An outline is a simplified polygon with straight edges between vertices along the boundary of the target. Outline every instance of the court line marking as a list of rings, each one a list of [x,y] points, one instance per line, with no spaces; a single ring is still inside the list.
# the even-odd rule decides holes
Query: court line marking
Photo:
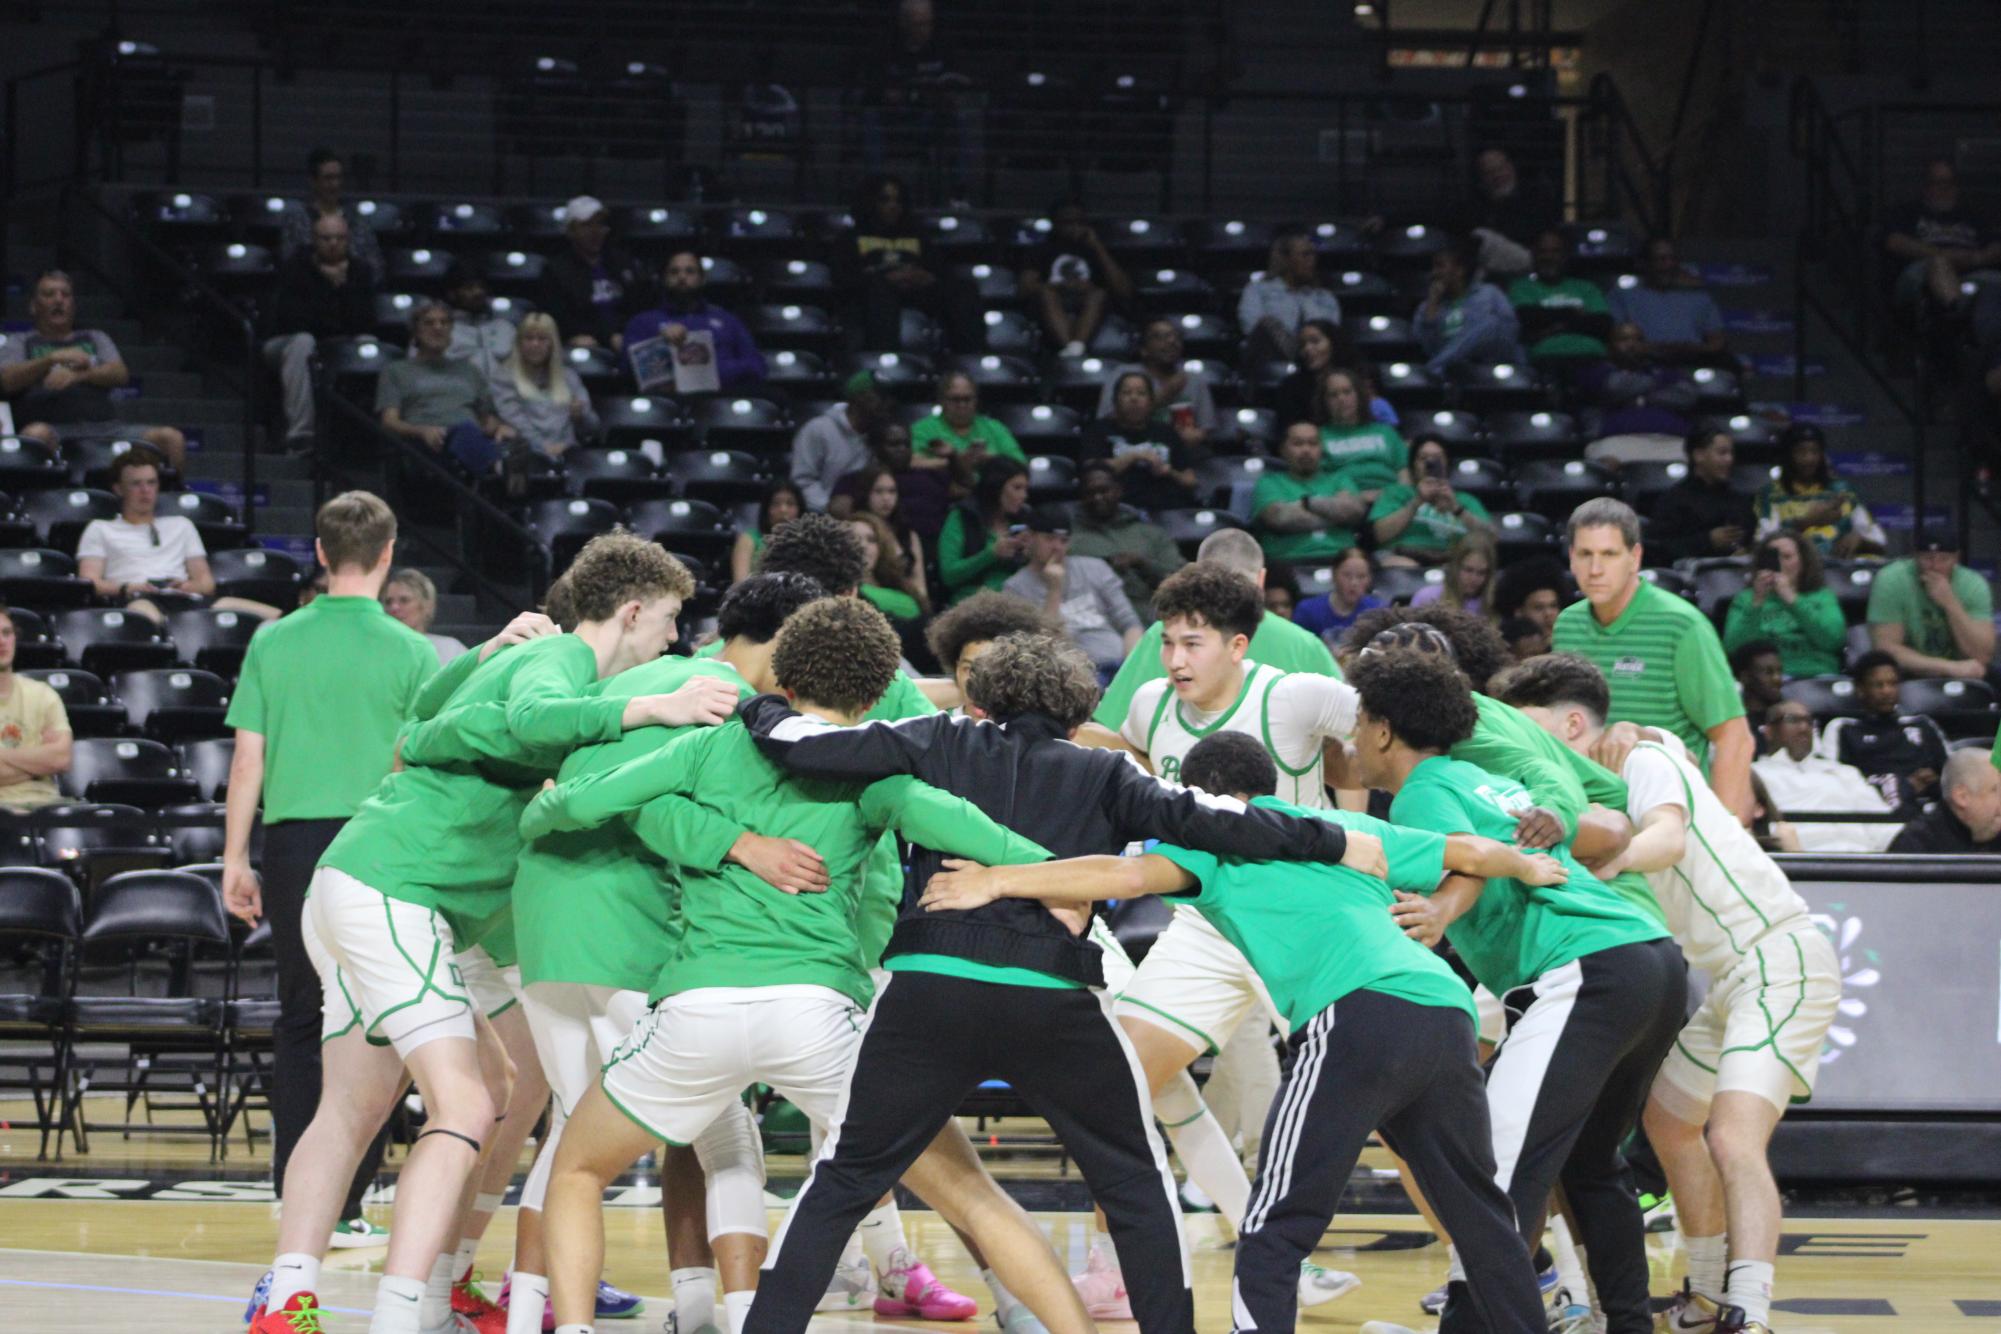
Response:
[[[244,1297],[224,1295],[86,1284],[66,1283],[0,1278],[0,1286],[126,1295],[138,1295],[236,1304],[244,1301]],[[322,1309],[341,1314],[370,1315],[370,1310],[325,1305]]]

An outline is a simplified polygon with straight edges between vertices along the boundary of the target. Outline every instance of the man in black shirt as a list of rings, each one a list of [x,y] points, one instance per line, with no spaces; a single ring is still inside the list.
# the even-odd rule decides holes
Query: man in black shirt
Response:
[[[1986,220],[1964,207],[1953,162],[1937,157],[1925,163],[1924,182],[1918,199],[1890,213],[1885,229],[1884,248],[1899,267],[1894,292],[1898,305],[1913,309],[1927,298],[1940,309],[1951,310],[1961,301],[1961,284],[1967,275],[2001,265],[2001,243]]]
[[[1942,779],[1943,799],[1923,815],[1907,823],[1887,849],[1893,853],[2001,853],[2001,772],[1995,769],[1990,750],[1970,749],[1953,752],[1946,762]]]
[[[610,222],[605,206],[595,197],[580,194],[563,205],[567,245],[558,248],[545,267],[534,298],[536,305],[555,320],[566,345],[623,350],[623,327],[630,316],[651,303],[650,278],[630,255],[610,240]]]
[[[1821,753],[1861,771],[1899,813],[1914,814],[1928,801],[1935,799],[1940,775],[1946,764],[1949,745],[1935,720],[1923,714],[1900,714],[1898,705],[1902,674],[1896,660],[1885,651],[1873,650],[1858,657],[1850,673],[1859,710],[1857,718],[1835,718],[1826,724],[1820,747]]]
[[[1661,494],[1655,505],[1647,535],[1648,555],[1666,565],[1684,558],[1741,555],[1747,551],[1757,524],[1752,498],[1731,485],[1735,443],[1728,431],[1700,426],[1683,443],[1689,471],[1686,477]]]
[[[352,337],[367,333],[373,325],[377,274],[352,251],[350,222],[339,211],[318,216],[312,224],[311,248],[292,253],[281,263],[264,324],[263,358],[280,376],[286,423],[286,449],[299,453],[310,449],[315,431],[311,363],[319,340]]]
[[[1080,202],[1066,198],[1051,210],[1048,238],[1025,255],[1018,277],[1022,297],[1037,308],[1044,328],[1063,357],[1082,357],[1104,318],[1108,303],[1129,301],[1133,290],[1130,280],[1102,242]]]

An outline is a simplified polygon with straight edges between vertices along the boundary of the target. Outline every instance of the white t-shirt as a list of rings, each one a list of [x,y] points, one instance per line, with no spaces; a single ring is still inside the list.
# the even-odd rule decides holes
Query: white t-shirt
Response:
[[[1279,767],[1278,797],[1298,805],[1320,809],[1332,805],[1324,784],[1322,748],[1327,739],[1348,740],[1356,726],[1359,696],[1353,687],[1330,676],[1311,673],[1289,673],[1245,659],[1243,687],[1231,703],[1215,714],[1202,714],[1178,700],[1167,678],[1146,683],[1135,692],[1121,734],[1129,744],[1146,752],[1157,775],[1179,783],[1181,761],[1202,738],[1218,730],[1240,732],[1259,739]]]
[[[1812,751],[1797,762],[1784,749],[1754,761],[1752,767],[1779,813],[1812,812],[1887,814],[1893,809],[1880,792],[1858,769]],[[1794,826],[1804,852],[1884,852],[1902,826],[1896,822],[1844,823],[1799,820]]]
[[[95,557],[105,560],[103,577],[117,583],[149,583],[162,587],[186,579],[188,558],[206,558],[206,552],[194,523],[182,515],[159,515],[149,524],[131,524],[121,518],[94,520],[86,526],[80,538],[77,553],[79,560]]]

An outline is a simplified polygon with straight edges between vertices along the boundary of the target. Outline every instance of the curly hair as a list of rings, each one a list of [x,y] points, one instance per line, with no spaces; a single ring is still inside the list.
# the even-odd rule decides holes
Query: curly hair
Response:
[[[1534,558],[1511,564],[1497,576],[1493,589],[1494,609],[1496,614],[1504,618],[1518,614],[1530,596],[1544,589],[1554,590],[1560,602],[1569,600],[1571,586],[1568,572],[1552,558]]]
[[[1586,657],[1567,653],[1552,653],[1535,657],[1508,670],[1495,683],[1498,698],[1515,707],[1551,707],[1569,705],[1582,708],[1598,723],[1604,723],[1610,708],[1609,687],[1600,668]]]
[[[844,522],[823,514],[807,513],[767,534],[757,569],[758,573],[799,573],[813,579],[832,595],[848,594],[859,588],[866,572],[861,544]]]
[[[885,616],[870,603],[854,597],[824,597],[793,612],[781,628],[771,664],[776,681],[799,700],[845,714],[861,714],[881,698],[897,672],[901,655],[900,641]]]
[[[1479,689],[1513,659],[1498,630],[1482,617],[1435,603],[1421,607],[1395,606],[1373,609],[1360,615],[1341,641],[1344,657],[1356,653],[1384,630],[1410,621],[1433,625],[1450,639],[1459,668]]]
[[[1472,735],[1479,713],[1464,679],[1441,655],[1399,651],[1359,656],[1348,671],[1349,681],[1360,694],[1360,708],[1371,718],[1384,722],[1398,740],[1416,750],[1443,752]]]
[[[542,610],[565,634],[574,631],[578,622],[571,586],[566,574],[553,580],[544,593]]]
[[[983,590],[939,615],[926,630],[926,641],[945,673],[952,675],[967,645],[994,641],[1011,634],[1037,634],[1060,638],[1063,628],[1042,609],[1025,599],[997,591]]]
[[[1198,561],[1175,572],[1159,584],[1152,601],[1155,618],[1163,624],[1176,618],[1219,630],[1225,641],[1240,633],[1247,638],[1256,635],[1266,610],[1257,582],[1231,569]]]
[[[730,589],[719,606],[717,632],[724,641],[741,638],[756,644],[768,643],[775,638],[789,617],[801,608],[828,595],[817,582],[804,575],[793,573],[770,573],[750,576]]]
[[[1199,788],[1210,794],[1251,797],[1275,794],[1277,787],[1277,768],[1270,754],[1257,738],[1239,732],[1216,732],[1206,737],[1189,750],[1181,766],[1180,781],[1187,786]]]
[[[972,665],[966,691],[976,706],[994,720],[1003,723],[1030,713],[1049,717],[1069,731],[1088,721],[1101,696],[1096,672],[1089,658],[1069,640],[1040,634],[1014,633],[1001,637]]]
[[[685,600],[695,592],[695,579],[685,566],[657,544],[620,527],[595,537],[583,547],[564,574],[579,624],[608,620],[625,603],[671,596]]]

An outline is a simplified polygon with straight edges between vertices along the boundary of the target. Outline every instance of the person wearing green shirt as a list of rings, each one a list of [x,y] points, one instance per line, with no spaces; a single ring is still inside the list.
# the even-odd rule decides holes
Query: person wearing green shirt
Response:
[[[1181,773],[1188,786],[1297,816],[1324,819],[1381,839],[1387,879],[1334,865],[1239,860],[1156,841],[1139,857],[1099,856],[1002,868],[965,866],[932,876],[921,901],[927,910],[969,910],[1003,896],[1071,906],[1160,894],[1190,905],[1247,956],[1278,1012],[1289,1043],[1275,1120],[1264,1140],[1252,1196],[1237,1239],[1234,1293],[1260,1332],[1294,1328],[1297,1274],[1326,1231],[1363,1145],[1376,1128],[1402,1154],[1461,1251],[1470,1284],[1452,1295],[1469,1299],[1481,1328],[1539,1334],[1547,1327],[1528,1254],[1496,1176],[1469,992],[1439,956],[1404,936],[1392,914],[1398,899],[1434,891],[1447,874],[1520,875],[1535,884],[1564,876],[1555,860],[1464,833],[1446,836],[1405,828],[1358,813],[1293,806],[1276,798],[1277,766],[1256,737],[1222,731],[1191,748]]]
[[[1326,560],[1355,545],[1357,528],[1369,510],[1356,484],[1326,464],[1318,431],[1310,422],[1291,424],[1279,448],[1284,469],[1266,469],[1254,486],[1250,511],[1267,558],[1289,562]]]
[[[911,427],[911,446],[914,453],[963,460],[960,471],[969,478],[988,456],[1001,456],[1026,464],[1027,456],[1006,425],[979,412],[978,386],[971,376],[962,371],[951,371],[939,379],[939,412],[919,419]]]
[[[990,457],[980,466],[971,497],[948,512],[936,544],[936,555],[947,602],[955,603],[981,589],[997,589],[1026,562],[1026,523],[1029,489],[1027,466],[1010,458]]]
[[[1914,556],[1892,562],[1877,572],[1868,602],[1866,618],[1873,647],[1891,654],[1906,675],[1978,679],[1989,676],[1996,644],[1992,591],[1986,580],[1961,564],[1956,542],[1943,531],[1920,534],[1913,544]]]
[[[1414,485],[1399,483],[1384,487],[1367,514],[1378,548],[1427,566],[1444,563],[1453,544],[1471,531],[1493,532],[1493,519],[1479,498],[1469,493],[1456,491],[1450,486],[1450,459],[1443,438],[1433,432],[1418,435],[1412,445],[1412,470],[1417,479]]]
[[[1526,1243],[1540,1239],[1550,1189],[1561,1178],[1609,1330],[1629,1334],[1651,1331],[1644,1225],[1636,1199],[1626,1184],[1619,1146],[1637,1121],[1648,1087],[1676,1037],[1686,1011],[1686,965],[1668,930],[1600,882],[1561,843],[1548,851],[1568,874],[1560,883],[1538,884],[1514,876],[1447,885],[1413,901],[1398,917],[1422,944],[1446,938],[1478,981],[1502,999],[1510,1017],[1508,1032],[1488,1068],[1486,1085],[1498,1177],[1510,1195]],[[1354,763],[1365,785],[1392,793],[1391,822],[1445,834],[1468,833],[1511,842],[1528,793],[1511,780],[1445,754],[1473,731],[1478,715],[1465,681],[1442,654],[1394,650],[1359,655],[1349,674],[1361,697]]]
[[[1319,433],[1328,470],[1361,494],[1366,504],[1373,504],[1383,487],[1410,482],[1408,450],[1404,440],[1394,427],[1370,419],[1368,400],[1356,375],[1345,369],[1331,369],[1324,375],[1321,387],[1324,414]]]
[[[1609,352],[1605,341],[1613,325],[1604,292],[1594,282],[1567,274],[1569,247],[1561,232],[1549,228],[1537,236],[1533,249],[1532,273],[1514,280],[1506,295],[1521,324],[1532,362],[1606,359]]]
[[[1825,586],[1825,575],[1817,546],[1783,530],[1764,537],[1758,544],[1751,583],[1733,598],[1726,613],[1722,646],[1732,655],[1748,643],[1765,640],[1777,646],[1785,676],[1795,678],[1836,674],[1842,670],[1847,630],[1846,617],[1835,594]]]

